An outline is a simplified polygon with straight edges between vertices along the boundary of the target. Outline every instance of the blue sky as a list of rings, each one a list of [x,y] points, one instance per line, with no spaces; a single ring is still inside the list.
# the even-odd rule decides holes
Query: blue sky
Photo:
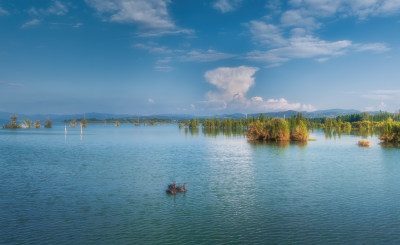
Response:
[[[367,111],[376,110],[394,111],[400,109],[400,55],[400,0],[291,0],[287,1],[235,0],[88,0],[82,1],[60,0],[18,0],[12,1],[0,0],[0,110],[18,113],[73,113],[96,112],[144,114],[165,113],[193,114],[198,115],[238,112],[246,113],[289,110],[313,110],[339,108]]]

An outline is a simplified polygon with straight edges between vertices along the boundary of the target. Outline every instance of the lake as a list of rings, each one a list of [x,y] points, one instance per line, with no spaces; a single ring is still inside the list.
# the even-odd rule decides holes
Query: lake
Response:
[[[372,142],[371,147],[363,148],[356,145],[361,136],[347,135],[327,137],[323,131],[314,131],[309,137],[316,140],[304,145],[251,144],[243,135],[205,134],[201,130],[193,132],[170,125],[138,127],[123,124],[119,127],[100,124],[89,124],[81,136],[79,128],[68,128],[65,136],[64,124],[57,124],[51,129],[24,129],[12,130],[0,129],[0,244],[358,244],[400,244],[400,149],[381,146],[375,137],[368,137]],[[175,179],[179,184],[188,183],[188,192],[171,196],[166,194],[165,190]]]

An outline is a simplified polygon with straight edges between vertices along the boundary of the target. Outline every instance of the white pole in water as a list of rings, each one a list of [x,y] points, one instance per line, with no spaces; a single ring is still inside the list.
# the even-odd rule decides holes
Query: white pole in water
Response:
[[[65,124],[65,134],[67,134],[67,129]]]

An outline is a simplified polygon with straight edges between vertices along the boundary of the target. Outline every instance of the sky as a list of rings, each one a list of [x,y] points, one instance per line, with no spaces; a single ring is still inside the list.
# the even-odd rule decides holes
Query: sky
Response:
[[[208,0],[84,0],[80,1],[64,0],[0,0],[0,111],[31,114],[40,113],[66,114],[92,112],[142,114],[182,114],[203,115],[227,113],[255,113],[286,110],[309,111],[339,108],[366,111],[382,110],[392,112],[400,110],[400,0]]]

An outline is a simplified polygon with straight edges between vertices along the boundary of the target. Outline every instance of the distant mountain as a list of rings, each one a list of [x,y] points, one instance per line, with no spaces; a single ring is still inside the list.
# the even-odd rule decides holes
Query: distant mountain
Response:
[[[338,116],[360,113],[362,113],[361,112],[357,110],[347,109],[332,109],[328,110],[320,110],[311,112],[301,111],[296,111],[290,110],[286,111],[274,112],[262,113],[266,116],[271,117],[279,117],[281,118],[286,117],[290,117],[297,114],[298,112],[302,113],[304,117],[311,118],[326,118],[324,117],[332,118]],[[252,115],[247,115],[250,116],[257,116],[260,114],[250,114]]]
[[[164,114],[144,115],[122,114],[98,113],[92,112],[94,113],[78,114],[63,115],[55,114],[36,114],[32,115],[22,114],[18,114],[18,121],[22,121],[23,119],[28,118],[33,121],[39,120],[43,121],[49,119],[53,120],[55,122],[61,122],[65,120],[80,119],[84,117],[88,119],[96,119],[100,120],[111,119],[135,119],[139,117],[141,119],[161,119],[180,120],[198,118],[213,118],[215,117],[220,119],[225,118],[245,118],[247,114],[239,113],[227,114],[223,114],[211,116],[197,116],[186,114]],[[310,118],[326,118],[324,117],[332,118],[338,116],[360,113],[361,112],[357,110],[347,109],[332,109],[328,110],[321,110],[310,112],[300,111],[305,117]],[[279,117],[281,118],[286,117],[291,117],[292,115],[296,115],[298,111],[289,110],[285,111],[262,113],[266,116],[271,117]],[[0,112],[0,125],[3,124],[8,123],[11,113],[7,112]],[[248,114],[247,117],[258,116],[261,114],[259,113],[255,113],[253,114]],[[380,112],[368,112],[371,114],[376,114]]]

